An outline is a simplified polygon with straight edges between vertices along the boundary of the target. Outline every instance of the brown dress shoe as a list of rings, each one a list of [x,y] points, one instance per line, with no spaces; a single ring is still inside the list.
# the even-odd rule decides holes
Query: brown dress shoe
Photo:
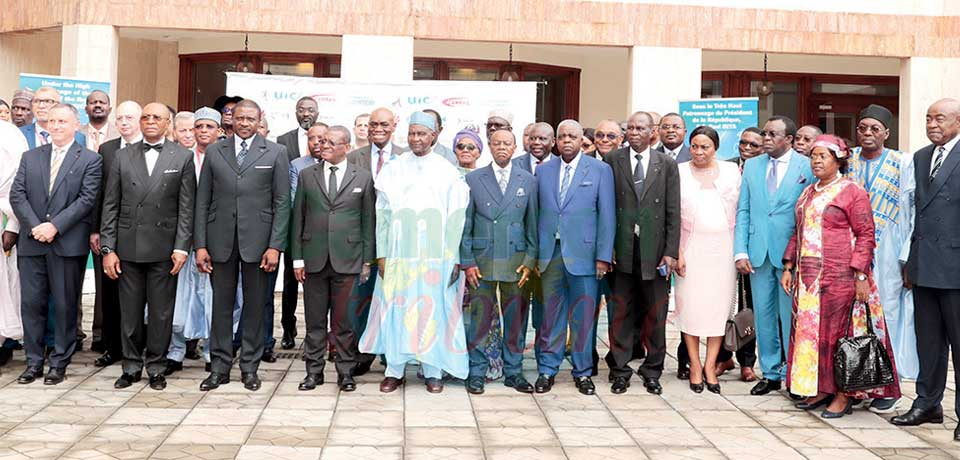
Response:
[[[752,382],[757,380],[757,377],[752,367],[741,367],[741,380],[745,382]]]
[[[402,385],[405,383],[403,378],[386,377],[380,384],[380,391],[383,393],[390,393],[398,389]]]
[[[718,363],[716,370],[716,374],[718,377],[721,376],[728,371],[732,370],[736,367],[732,359],[726,361]]]
[[[442,393],[444,386],[442,380],[437,378],[427,378],[425,380],[426,388],[429,393]]]

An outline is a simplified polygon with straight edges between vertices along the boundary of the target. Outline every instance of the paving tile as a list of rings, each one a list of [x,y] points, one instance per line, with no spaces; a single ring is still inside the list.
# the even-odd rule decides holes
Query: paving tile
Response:
[[[281,409],[266,409],[261,414],[258,423],[271,426],[300,426],[323,427],[329,426],[333,415],[333,410],[303,410]]]
[[[827,424],[836,428],[856,428],[879,429],[890,429],[894,427],[888,422],[892,415],[881,416],[865,410],[854,410],[853,413],[837,419],[821,419]]]
[[[245,444],[252,445],[285,446],[294,447],[323,447],[326,440],[328,429],[324,427],[277,426],[270,426],[256,425]]]
[[[777,437],[784,442],[792,447],[797,449],[805,447],[822,448],[837,448],[841,449],[850,448],[861,448],[859,444],[846,436],[839,431],[827,428],[818,428],[814,429],[806,428],[792,428],[774,427],[768,429]]]
[[[827,424],[818,416],[805,411],[746,411],[747,414],[760,424],[766,427],[808,428],[832,428]]]
[[[742,412],[735,410],[733,411],[681,411],[682,416],[691,424],[696,428],[717,427],[759,427],[758,423]]]
[[[254,425],[262,412],[258,409],[219,409],[197,408],[191,410],[181,422],[180,425]]]
[[[9,460],[18,459],[53,459],[57,458],[70,447],[70,443],[64,442],[47,442],[25,441],[16,440],[12,441],[8,441],[0,438],[0,459]]]
[[[400,460],[402,457],[401,447],[375,446],[331,446],[323,448],[321,455],[321,460]]]
[[[72,390],[53,401],[51,405],[56,406],[108,407],[120,407],[137,394],[133,391],[128,392],[111,389],[99,390]]]
[[[375,427],[333,427],[328,431],[326,446],[399,446],[403,444],[402,428],[398,427],[387,427],[383,428]]]
[[[718,446],[720,451],[728,458],[732,460],[755,460],[759,458],[775,458],[778,460],[804,460],[804,456],[792,448],[784,446],[754,446],[748,447]]]
[[[367,411],[339,410],[333,413],[333,418],[332,425],[338,427],[398,427],[403,425],[404,412],[394,411]]]
[[[262,408],[267,405],[271,395],[269,393],[255,392],[248,392],[246,393],[237,393],[233,394],[227,393],[208,393],[201,399],[195,407],[200,408],[223,409],[247,409]]]
[[[189,444],[185,445],[169,444],[163,444],[156,450],[150,458],[160,460],[233,460],[241,447],[238,445],[229,445],[221,444],[217,445],[203,444]]]
[[[487,398],[472,398],[473,410],[478,411],[511,411],[534,412],[539,412],[540,408],[532,395],[518,394],[514,396],[491,396]]]
[[[409,446],[404,448],[404,460],[482,460],[484,458],[482,449],[475,447],[429,447]]]
[[[660,396],[646,394],[640,395],[627,394],[623,395],[608,395],[600,394],[599,397],[606,405],[612,409],[627,411],[664,410],[673,410],[673,408]]]
[[[337,404],[337,396],[323,396],[305,395],[301,394],[299,395],[276,395],[269,399],[269,403],[267,405],[267,409],[290,409],[313,410],[334,410]]]
[[[3,416],[3,420],[6,422],[18,423],[26,421],[41,411],[44,406],[35,404],[27,405],[5,404],[0,404],[0,412]]]
[[[488,447],[484,450],[487,460],[566,460],[567,458],[562,449],[558,447]]]
[[[671,448],[659,447],[645,449],[645,452],[651,460],[726,460],[726,457],[718,450],[711,447],[677,447]]]
[[[411,446],[442,447],[481,447],[480,433],[476,427],[409,427],[404,430],[404,446]]]
[[[932,447],[930,444],[918,437],[911,434],[905,430],[895,429],[874,429],[848,428],[842,430],[843,433],[856,441],[865,447],[874,448],[927,448]]]
[[[129,408],[137,407],[142,408],[166,408],[189,409],[193,408],[204,395],[198,392],[192,393],[175,393],[167,391],[150,391],[148,392],[140,392],[124,404],[124,407]]]
[[[554,446],[558,446],[559,442],[552,429],[548,428],[532,427],[517,427],[487,428],[481,427],[480,431],[484,446],[534,446],[539,447]]]
[[[101,425],[85,437],[81,442],[86,443],[151,443],[155,442],[158,444],[164,440],[173,430],[175,426],[169,425]]]
[[[402,415],[404,426],[411,427],[473,427],[477,426],[477,420],[474,412],[469,410],[464,411],[458,410],[451,410],[447,411],[424,412],[414,411],[407,411]],[[380,412],[381,416],[388,412]]]
[[[872,453],[879,458],[886,460],[950,460],[960,458],[960,450],[953,451],[949,450],[927,449],[872,449]]]
[[[545,417],[539,409],[535,408],[527,411],[514,410],[494,411],[480,411],[476,412],[477,424],[482,428],[515,427],[548,427],[547,422]]]
[[[367,396],[345,397],[339,399],[336,408],[339,410],[357,410],[380,411],[402,411],[404,407],[402,398],[400,394],[395,395],[381,396]]]
[[[123,425],[136,424],[142,424],[153,425],[157,424],[166,425],[177,425],[185,418],[190,411],[189,409],[161,409],[139,408],[120,408],[103,423],[109,424],[119,424]]]
[[[23,423],[12,429],[0,437],[0,441],[44,442],[57,443],[72,443],[79,440],[94,429],[97,425],[75,425],[55,423]]]
[[[796,449],[805,457],[810,460],[825,460],[846,459],[869,460],[880,460],[880,458],[870,451],[866,449],[860,448],[847,449],[841,448],[828,448],[806,447],[801,447]]]
[[[164,443],[175,444],[214,445],[224,444],[231,445],[238,445],[243,444],[252,428],[251,426],[219,426],[215,425],[197,426],[182,425],[176,428],[167,439]]]
[[[321,448],[315,447],[264,446],[259,445],[245,445],[240,448],[235,460],[319,460],[321,453]]]
[[[645,448],[649,447],[653,448],[670,447],[703,447],[710,446],[710,443],[693,428],[630,428],[627,430],[630,435],[640,446]]]
[[[638,445],[636,443],[624,429],[619,427],[608,428],[586,427],[554,427],[555,432],[560,441],[562,446],[588,447],[625,446],[629,447]]]
[[[159,440],[155,443],[78,443],[65,452],[60,458],[64,460],[104,460],[141,459],[149,457],[159,444]]]
[[[601,459],[610,460],[644,460],[649,458],[640,448],[636,447],[565,447],[564,450],[567,456],[571,460],[597,460]]]
[[[619,422],[609,411],[603,410],[555,410],[545,409],[544,413],[549,424],[554,427],[620,427]]]
[[[611,413],[621,425],[626,428],[647,428],[651,427],[662,428],[689,428],[692,426],[688,422],[679,412],[672,410],[654,410],[648,411],[626,410],[615,410]]]

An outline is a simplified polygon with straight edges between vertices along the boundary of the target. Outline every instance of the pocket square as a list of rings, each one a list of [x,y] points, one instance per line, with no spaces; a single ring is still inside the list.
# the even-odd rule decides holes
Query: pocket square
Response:
[[[524,190],[521,186],[517,191],[516,196],[519,197],[523,197],[526,195]]]
[[[352,193],[362,193],[362,189],[359,187],[355,187],[352,191]]]
[[[162,172],[165,174],[177,173],[180,171],[177,169],[169,169]]]
[[[580,186],[592,186],[593,184],[593,182],[591,181],[585,181],[580,184]]]
[[[273,165],[257,165],[256,164],[255,169],[272,169],[273,167]]]

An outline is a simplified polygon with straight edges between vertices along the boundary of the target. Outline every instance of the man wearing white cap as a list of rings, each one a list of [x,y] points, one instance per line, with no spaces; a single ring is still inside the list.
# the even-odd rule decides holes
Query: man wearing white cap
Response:
[[[436,394],[443,390],[442,377],[444,372],[463,380],[469,374],[462,314],[463,283],[459,271],[459,248],[469,190],[457,169],[439,155],[431,155],[431,146],[436,135],[436,120],[432,115],[416,111],[409,120],[408,141],[412,154],[403,155],[385,166],[375,183],[377,198],[376,256],[379,269],[367,326],[360,342],[360,352],[386,355],[387,368],[379,390],[388,394],[403,385],[406,364],[414,360],[421,364],[428,391]]]

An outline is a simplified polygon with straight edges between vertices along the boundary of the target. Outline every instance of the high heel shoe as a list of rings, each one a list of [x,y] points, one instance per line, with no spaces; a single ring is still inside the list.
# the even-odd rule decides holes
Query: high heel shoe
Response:
[[[695,393],[702,393],[704,389],[704,384],[702,383],[692,383],[692,381],[689,385],[690,389]]]
[[[836,419],[852,413],[853,409],[853,405],[859,402],[853,398],[849,398],[845,407],[842,412],[832,412],[825,409],[821,414],[822,419]]]
[[[829,395],[815,402],[811,403],[804,401],[799,402],[795,404],[795,408],[807,411],[814,410],[822,406],[830,404],[834,400],[834,395]]]
[[[721,387],[719,382],[717,383],[712,384],[710,383],[706,383],[706,387],[709,392],[716,394],[721,394]]]

